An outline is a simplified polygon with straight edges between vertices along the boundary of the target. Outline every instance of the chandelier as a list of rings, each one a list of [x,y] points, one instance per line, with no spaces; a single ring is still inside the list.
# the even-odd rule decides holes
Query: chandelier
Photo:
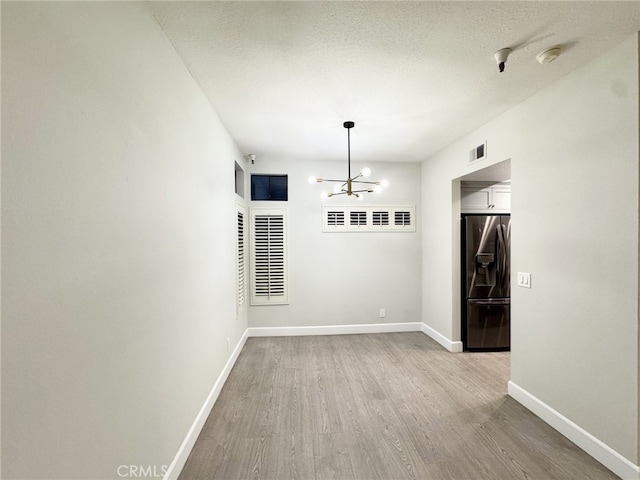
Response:
[[[388,184],[387,180],[379,181],[366,181],[360,179],[369,177],[372,170],[366,167],[357,175],[351,178],[350,147],[350,129],[356,125],[353,121],[347,121],[342,125],[347,129],[348,143],[348,174],[346,180],[325,179],[311,176],[308,180],[310,184],[325,182],[331,182],[335,184],[331,193],[323,192],[321,197],[326,198],[341,195],[354,196],[362,201],[364,193],[380,193]]]

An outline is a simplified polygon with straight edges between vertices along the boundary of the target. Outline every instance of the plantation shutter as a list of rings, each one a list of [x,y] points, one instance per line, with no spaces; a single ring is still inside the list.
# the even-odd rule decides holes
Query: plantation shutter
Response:
[[[350,213],[350,226],[367,226],[367,212],[363,210],[355,211],[357,210],[352,210],[348,213]]]
[[[245,217],[244,208],[238,206],[237,209],[237,306],[242,307],[246,301],[246,278],[245,271],[246,273],[245,258]]]
[[[372,213],[372,217],[373,219],[372,224],[378,226],[384,226],[389,225],[389,212],[387,211],[378,211],[374,210]]]
[[[415,206],[372,206],[368,207],[358,206],[323,206],[323,232],[416,232],[415,213]]]
[[[327,225],[334,226],[342,226],[346,223],[344,218],[345,216],[343,211],[330,211],[328,212],[327,213]]]
[[[288,304],[287,273],[286,228],[286,209],[252,209],[252,233],[251,237],[252,255],[252,290],[251,301],[252,305],[271,304]]]
[[[411,225],[412,221],[411,220],[411,212],[406,210],[398,210],[394,212],[394,224],[397,226],[406,226]]]

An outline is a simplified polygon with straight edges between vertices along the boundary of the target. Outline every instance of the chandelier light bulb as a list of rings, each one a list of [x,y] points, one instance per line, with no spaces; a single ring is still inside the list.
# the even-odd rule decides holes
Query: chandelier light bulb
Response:
[[[383,188],[382,187],[381,185],[375,185],[373,188],[373,192],[376,193],[381,193]]]
[[[369,177],[371,174],[372,173],[370,168],[366,167],[364,168],[363,168],[361,173],[363,177]]]
[[[388,180],[384,179],[380,182],[380,185],[384,188],[386,188],[389,184]]]
[[[320,196],[321,196],[321,199],[326,199],[330,197],[330,194],[326,192],[322,192]]]
[[[308,176],[308,183],[311,184],[317,183],[318,179],[314,176],[310,176],[309,178]]]

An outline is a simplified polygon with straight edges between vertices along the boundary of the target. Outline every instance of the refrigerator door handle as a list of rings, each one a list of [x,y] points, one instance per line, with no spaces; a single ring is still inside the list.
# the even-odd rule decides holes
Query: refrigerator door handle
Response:
[[[468,299],[469,305],[484,306],[501,306],[510,304],[510,298],[495,298],[493,299]]]
[[[502,284],[501,265],[501,245],[500,224],[498,224],[495,229],[496,239],[496,263],[495,261],[496,267],[496,284],[500,289]]]
[[[498,278],[497,283],[502,289],[504,286],[503,284],[505,279],[506,265],[506,246],[504,226],[502,224],[498,224],[496,227],[497,242],[496,243],[497,254],[496,267],[496,274]]]

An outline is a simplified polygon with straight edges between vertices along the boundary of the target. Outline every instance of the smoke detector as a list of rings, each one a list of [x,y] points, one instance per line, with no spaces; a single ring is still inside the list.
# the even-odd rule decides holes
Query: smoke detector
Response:
[[[546,64],[551,62],[559,56],[561,52],[561,48],[557,46],[548,49],[538,54],[536,58],[540,64]]]

